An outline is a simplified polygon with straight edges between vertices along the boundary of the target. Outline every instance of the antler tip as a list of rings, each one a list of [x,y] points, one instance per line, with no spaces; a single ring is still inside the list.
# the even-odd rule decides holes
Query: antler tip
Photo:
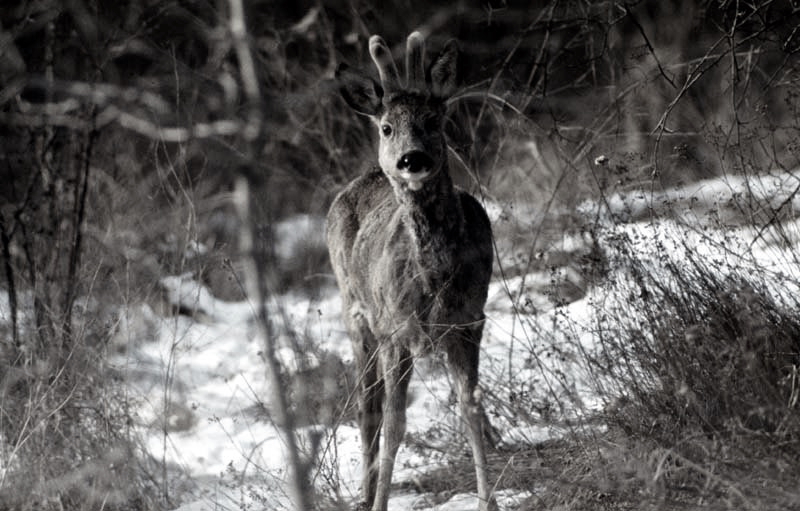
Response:
[[[370,53],[374,53],[379,50],[386,47],[386,44],[382,37],[378,35],[372,35],[369,39],[369,47]]]
[[[407,38],[409,42],[420,43],[424,42],[424,38],[423,34],[419,31],[414,31]]]
[[[369,40],[369,51],[372,58],[378,69],[382,85],[385,89],[396,88],[399,83],[398,73],[393,61],[391,52],[389,48],[381,37],[377,35],[372,35]]]

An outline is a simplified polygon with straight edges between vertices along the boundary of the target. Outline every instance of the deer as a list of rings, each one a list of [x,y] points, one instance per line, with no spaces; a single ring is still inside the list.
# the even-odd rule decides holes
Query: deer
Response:
[[[487,476],[487,455],[484,440],[484,416],[478,379],[480,346],[485,319],[484,311],[493,264],[492,232],[489,218],[478,200],[454,184],[448,166],[445,126],[447,103],[455,88],[458,46],[454,39],[448,42],[425,72],[425,38],[417,31],[406,38],[406,80],[402,83],[387,43],[377,34],[369,38],[369,51],[378,71],[380,82],[341,63],[335,75],[344,102],[357,113],[369,117],[377,127],[379,140],[377,164],[349,183],[334,199],[328,213],[326,232],[329,254],[342,299],[344,322],[350,337],[359,378],[357,396],[363,467],[359,510],[386,511],[396,455],[405,435],[407,394],[415,359],[437,351],[445,353],[449,373],[457,394],[462,421],[473,457],[480,511],[492,511],[498,509]]]

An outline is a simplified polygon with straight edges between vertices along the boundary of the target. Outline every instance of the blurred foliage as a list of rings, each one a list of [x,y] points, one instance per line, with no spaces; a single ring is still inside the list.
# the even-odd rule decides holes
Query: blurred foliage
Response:
[[[353,121],[331,94],[327,81],[342,60],[369,70],[366,42],[370,33],[380,33],[400,51],[405,35],[418,27],[428,34],[434,49],[453,36],[462,44],[461,82],[504,97],[542,125],[545,133],[583,126],[581,137],[612,139],[608,146],[628,145],[637,151],[649,148],[635,138],[648,138],[669,103],[678,97],[688,78],[703,74],[682,98],[669,132],[695,133],[713,124],[712,118],[747,106],[752,100],[769,99],[770,113],[778,116],[783,97],[777,91],[762,99],[752,93],[780,88],[795,63],[788,59],[799,46],[793,31],[798,20],[789,2],[764,2],[736,12],[736,3],[674,1],[670,2],[554,2],[533,6],[528,3],[400,2],[373,4],[369,2],[248,2],[249,31],[258,56],[269,127],[269,171],[296,183],[310,178],[314,183],[292,184],[312,189],[317,177],[329,175],[330,169],[352,175],[351,166],[363,160],[364,132],[340,129]],[[234,114],[240,102],[225,95],[237,93],[226,80],[236,79],[236,66],[226,34],[224,2],[153,2],[18,2],[9,4],[0,20],[18,55],[16,66],[6,62],[4,75],[35,75],[45,73],[46,26],[54,23],[53,73],[56,79],[108,83],[158,93],[172,108],[171,115],[159,115],[159,123],[190,122]],[[734,93],[743,104],[721,106]],[[580,142],[575,134],[566,141]]]
[[[264,97],[265,142],[256,173],[268,195],[270,215],[280,216],[295,212],[324,213],[333,189],[358,173],[372,154],[371,126],[348,111],[336,96],[331,77],[341,61],[373,72],[365,43],[371,33],[381,33],[401,55],[405,35],[417,28],[427,34],[433,52],[451,37],[461,42],[460,81],[468,92],[491,93],[523,112],[519,117],[507,109],[488,115],[485,95],[469,96],[456,104],[452,144],[472,170],[480,170],[501,181],[507,169],[491,165],[523,142],[534,140],[560,174],[588,166],[598,153],[619,157],[630,179],[645,178],[658,169],[669,181],[730,171],[756,171],[764,166],[795,166],[797,105],[795,86],[798,14],[791,2],[738,3],[709,1],[629,2],[372,2],[339,0],[328,2],[247,1],[248,26]],[[0,98],[6,119],[22,107],[15,97],[33,102],[73,95],[62,82],[114,85],[105,98],[77,98],[107,123],[119,119],[104,110],[110,105],[163,126],[183,125],[237,117],[243,106],[236,61],[228,34],[226,3],[209,1],[98,2],[8,1],[0,17],[8,48],[0,67],[6,85]],[[174,147],[164,149],[186,165],[186,178],[228,186],[241,161],[235,137],[212,136],[187,140],[178,156]],[[31,121],[19,119],[3,127],[16,134]],[[731,147],[749,152],[749,158],[732,159]],[[11,147],[24,147],[13,135],[5,137]],[[56,85],[40,87],[50,71]],[[143,97],[150,92],[161,100],[156,106]],[[153,172],[152,162],[135,172]],[[136,155],[154,153],[138,147]]]

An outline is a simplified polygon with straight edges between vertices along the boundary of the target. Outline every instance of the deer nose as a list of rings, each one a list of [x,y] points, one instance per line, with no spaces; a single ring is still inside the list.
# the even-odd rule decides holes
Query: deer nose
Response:
[[[401,170],[405,169],[410,173],[417,173],[426,171],[431,169],[434,163],[432,158],[426,153],[418,150],[416,151],[412,151],[405,154],[401,157],[397,165],[398,169]]]

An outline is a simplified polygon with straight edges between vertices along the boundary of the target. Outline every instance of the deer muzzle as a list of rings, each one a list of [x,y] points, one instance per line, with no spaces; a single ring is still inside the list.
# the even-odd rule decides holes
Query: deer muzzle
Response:
[[[415,150],[406,153],[400,158],[397,164],[397,168],[401,177],[408,182],[408,185],[411,190],[419,190],[422,186],[422,182],[432,173],[434,165],[434,161],[431,156],[424,152],[419,150]]]

